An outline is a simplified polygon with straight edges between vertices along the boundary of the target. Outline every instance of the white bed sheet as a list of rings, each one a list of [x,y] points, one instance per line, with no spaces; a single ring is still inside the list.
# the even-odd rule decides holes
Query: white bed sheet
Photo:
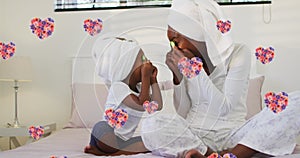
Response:
[[[85,146],[89,143],[90,135],[90,130],[85,128],[68,128],[57,131],[53,133],[49,136],[38,141],[20,147],[15,149],[6,151],[0,152],[0,158],[48,158],[53,155],[58,156],[66,156],[69,158],[93,158],[106,157],[104,156],[96,156],[84,153],[83,150]],[[151,152],[147,154],[140,154],[128,156],[116,156],[116,158],[124,157],[131,158],[159,158],[159,156],[152,155]],[[294,154],[294,155],[279,157],[277,158],[300,158],[300,154]],[[297,153],[299,153],[300,148],[297,148]]]
[[[20,147],[15,149],[6,151],[0,152],[0,158],[48,158],[53,155],[56,156],[67,156],[67,158],[93,158],[106,157],[104,156],[96,156],[89,154],[85,154],[83,151],[84,147],[89,143],[90,135],[90,130],[85,128],[66,128],[68,129],[63,129],[56,132],[47,137],[40,140]],[[155,156],[150,153],[146,154],[140,154],[129,156],[116,156],[116,158],[124,157],[137,158],[160,158],[157,156]]]

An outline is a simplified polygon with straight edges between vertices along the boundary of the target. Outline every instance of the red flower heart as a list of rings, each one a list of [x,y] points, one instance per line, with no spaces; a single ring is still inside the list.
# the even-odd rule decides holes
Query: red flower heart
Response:
[[[30,136],[37,140],[44,134],[44,128],[41,126],[33,127],[35,126],[30,126],[29,128],[29,132]]]
[[[180,59],[178,63],[178,68],[182,74],[188,78],[192,78],[198,75],[199,75],[199,74],[202,69],[203,65],[202,60],[198,57],[193,57],[191,60],[186,57],[184,57]]]
[[[264,64],[270,63],[273,59],[275,54],[274,52],[274,48],[270,47],[265,49],[261,47],[259,47],[256,49],[256,53],[255,53],[257,60],[261,61]]]
[[[265,94],[265,98],[264,100],[266,104],[266,105],[269,109],[275,113],[278,113],[284,110],[288,105],[288,94],[284,92],[279,92],[281,93],[276,94],[273,92],[269,92]]]
[[[86,32],[87,32],[92,36],[93,36],[101,32],[103,27],[103,23],[101,19],[94,20],[94,21],[90,19],[86,19],[84,22],[84,25],[83,25]]]
[[[42,20],[39,18],[34,18],[31,20],[31,24],[30,27],[32,31],[32,33],[36,34],[40,39],[43,39],[50,36],[50,34],[51,36],[54,30],[54,20],[50,18],[44,19],[46,20]]]
[[[125,109],[120,109],[114,110],[113,108],[109,108],[105,110],[105,112],[104,117],[107,122],[111,127],[116,128],[117,128],[117,129],[122,127],[123,126],[124,126],[127,121],[128,117],[127,111],[123,110]]]
[[[1,57],[5,60],[9,59],[10,58],[14,55],[15,51],[16,47],[15,49],[15,44],[12,42],[10,42],[10,43],[6,45],[5,43],[0,42],[0,51]]]
[[[158,107],[158,103],[155,101],[150,101],[152,102],[146,101],[143,103],[143,106],[145,110],[146,111],[150,114],[151,114],[157,111]]]
[[[223,158],[217,153],[213,153],[206,158]]]
[[[216,25],[218,30],[222,33],[224,34],[225,33],[229,32],[231,29],[231,21],[228,20],[224,22],[225,21],[219,20],[217,21],[217,25]]]

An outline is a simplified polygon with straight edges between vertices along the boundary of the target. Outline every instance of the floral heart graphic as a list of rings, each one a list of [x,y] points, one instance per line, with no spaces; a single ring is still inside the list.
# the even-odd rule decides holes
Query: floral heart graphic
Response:
[[[201,59],[198,57],[194,57],[191,59],[186,58],[188,57],[185,57],[181,58],[178,62],[178,68],[182,74],[188,78],[192,78],[198,75],[202,69],[203,68],[203,64]]]
[[[84,25],[83,26],[86,32],[87,32],[92,36],[96,35],[101,32],[103,27],[103,23],[101,19],[94,20],[94,21],[90,19],[86,19],[84,22]]]
[[[259,47],[256,49],[256,53],[255,53],[257,60],[259,60],[262,64],[266,64],[271,62],[273,59],[275,54],[274,52],[274,48],[270,47],[269,47],[265,49],[261,47]]]
[[[155,101],[150,101],[152,102],[146,101],[143,103],[143,106],[145,110],[146,111],[150,114],[151,114],[157,111],[158,107],[158,103]]]
[[[231,153],[227,153],[225,154],[224,154],[222,158],[236,158],[238,157]]]
[[[123,126],[124,126],[127,121],[128,117],[127,111],[123,110],[125,109],[120,109],[114,110],[113,108],[109,108],[105,110],[105,113],[104,117],[107,122],[111,127],[116,128],[117,128],[117,129],[122,127]]]
[[[218,30],[222,33],[224,34],[225,33],[229,32],[231,29],[231,21],[228,20],[224,22],[225,21],[219,20],[217,21],[217,25],[216,25]]]
[[[67,156],[56,156],[52,155],[52,156],[49,157],[51,158],[67,158]]]
[[[267,107],[272,111],[275,113],[278,113],[283,111],[288,105],[288,94],[284,92],[280,92],[277,94],[276,94],[273,92],[269,92],[265,94],[265,97],[264,102],[265,102]]]
[[[31,24],[30,27],[32,31],[32,33],[36,34],[39,38],[39,39],[43,39],[48,37],[53,34],[54,28],[54,20],[50,18],[44,19],[46,20],[42,20],[39,18],[34,18],[31,20]]]
[[[217,153],[212,153],[211,155],[206,158],[237,158],[234,154],[230,153],[227,153],[222,156]]]
[[[37,140],[44,134],[44,128],[41,126],[33,127],[35,126],[30,126],[29,129],[29,133],[31,137]]]
[[[213,153],[206,158],[223,158],[217,153]]]
[[[15,44],[12,42],[11,42],[8,44],[7,44],[0,42],[0,51],[1,57],[5,60],[9,59],[10,58],[14,55],[16,48],[15,49]]]

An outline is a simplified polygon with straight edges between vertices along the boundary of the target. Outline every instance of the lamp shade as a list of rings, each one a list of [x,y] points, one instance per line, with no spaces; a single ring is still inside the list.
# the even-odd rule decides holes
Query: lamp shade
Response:
[[[3,61],[0,62],[0,81],[18,81],[22,82],[31,81],[32,79],[32,67],[31,60],[29,57],[21,56],[15,56],[7,60]]]

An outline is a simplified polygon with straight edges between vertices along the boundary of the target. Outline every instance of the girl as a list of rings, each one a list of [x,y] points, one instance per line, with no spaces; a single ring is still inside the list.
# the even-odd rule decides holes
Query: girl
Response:
[[[96,60],[96,66],[98,75],[104,79],[106,84],[110,87],[106,103],[106,121],[99,121],[93,128],[90,143],[84,150],[84,152],[99,155],[111,155],[134,154],[148,151],[144,146],[140,137],[132,137],[138,125],[145,110],[145,104],[149,105],[149,101],[154,107],[153,111],[147,111],[151,113],[162,109],[162,99],[159,87],[157,83],[157,68],[149,61],[148,61],[143,52],[138,45],[138,43],[124,35],[118,37],[110,33],[101,36],[96,42],[95,46],[93,49],[93,56]],[[113,114],[120,115],[122,120],[116,123],[116,118],[108,118]],[[152,95],[149,94],[151,87]]]

